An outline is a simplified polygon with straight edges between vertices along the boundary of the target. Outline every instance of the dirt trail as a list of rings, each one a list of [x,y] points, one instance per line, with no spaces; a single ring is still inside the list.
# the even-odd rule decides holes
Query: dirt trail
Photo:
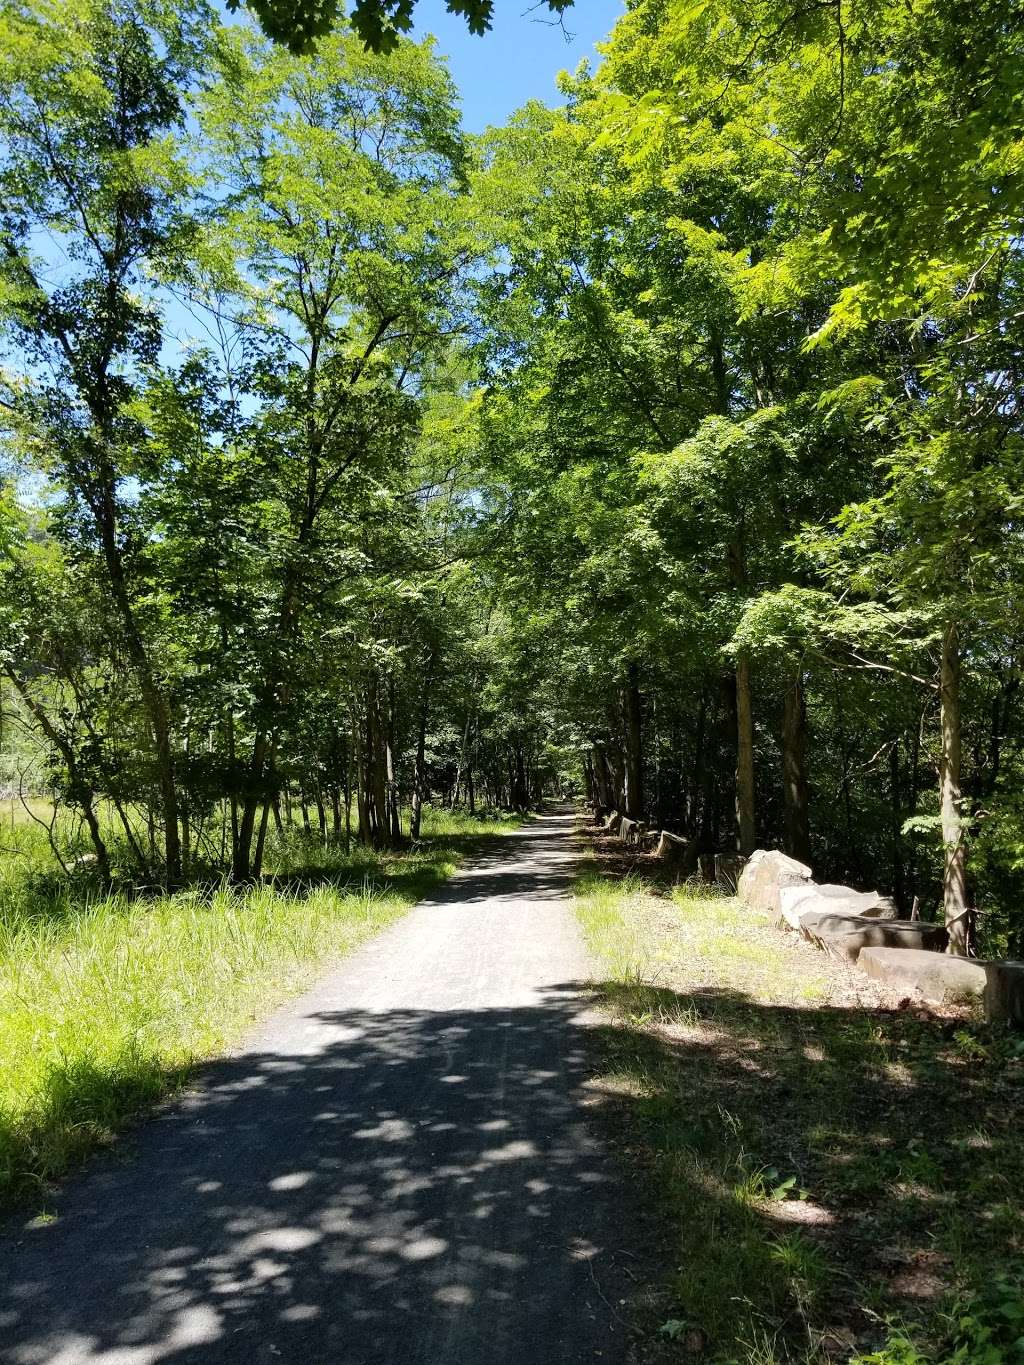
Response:
[[[623,1240],[614,1171],[585,1122],[581,1086],[587,1075],[587,961],[566,896],[575,858],[571,813],[559,813],[525,826],[452,878],[443,889],[280,1011],[239,1052],[207,1069],[202,1087],[140,1129],[130,1144],[65,1189],[50,1225],[15,1229],[0,1246],[0,1360],[25,1365],[269,1362],[309,1365],[565,1365],[586,1361],[621,1362],[625,1353],[616,1303],[616,1249]]]

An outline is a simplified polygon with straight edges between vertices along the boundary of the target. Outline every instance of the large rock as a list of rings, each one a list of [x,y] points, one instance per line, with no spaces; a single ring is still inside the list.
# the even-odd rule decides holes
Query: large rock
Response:
[[[868,947],[859,955],[858,964],[870,977],[937,1004],[979,1003],[989,1019],[1008,1021],[1024,1027],[1024,963],[977,960],[918,950],[899,950],[882,947]]]
[[[883,920],[840,914],[806,912],[801,918],[801,931],[806,938],[832,955],[852,963],[856,962],[864,949],[871,947],[903,950],[923,950],[941,954],[949,938],[943,926],[917,921]]]
[[[897,910],[892,900],[875,892],[858,892],[848,887],[830,884],[818,885],[812,882],[793,886],[781,887],[779,894],[781,920],[791,928],[801,929],[801,917],[806,913],[836,913],[876,919],[897,919]]]
[[[750,856],[738,880],[737,893],[740,899],[751,908],[776,913],[780,910],[780,893],[783,888],[806,885],[812,881],[812,872],[810,868],[777,850],[757,850]]]

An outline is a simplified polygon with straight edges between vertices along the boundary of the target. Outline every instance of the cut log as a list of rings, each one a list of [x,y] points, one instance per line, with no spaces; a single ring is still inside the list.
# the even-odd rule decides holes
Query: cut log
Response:
[[[782,887],[779,892],[780,912],[780,927],[801,928],[801,917],[806,913],[834,913],[876,919],[896,920],[898,912],[892,899],[873,892],[858,892],[848,887],[829,884],[818,885],[812,882],[794,886]]]
[[[737,892],[740,899],[751,908],[778,914],[780,910],[780,892],[783,887],[806,885],[812,881],[812,872],[810,868],[777,850],[761,850],[754,851],[745,865],[738,881]]]
[[[980,960],[929,952],[870,947],[863,950],[857,963],[865,973],[875,979],[911,993],[928,1002],[942,1005],[977,1003],[983,1007],[986,1017],[992,1021],[1010,1022],[1020,1027],[1024,1026],[1024,962]]]
[[[617,833],[622,817],[618,812],[613,810],[608,815],[605,820],[603,828],[607,832],[612,834]]]
[[[715,870],[716,854],[699,854],[698,861],[698,875],[702,881],[713,885],[715,881]]]
[[[943,926],[916,921],[880,920],[847,915],[807,912],[801,918],[801,934],[827,953],[853,963],[857,961],[862,950],[871,947],[905,950],[926,950],[940,954],[946,947],[948,936]]]

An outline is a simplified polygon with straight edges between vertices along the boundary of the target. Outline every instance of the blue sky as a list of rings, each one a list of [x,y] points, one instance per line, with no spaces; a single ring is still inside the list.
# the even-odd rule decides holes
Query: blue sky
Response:
[[[623,0],[578,0],[565,12],[564,27],[569,36],[550,22],[554,17],[544,4],[531,11],[534,0],[496,0],[494,28],[481,38],[469,33],[464,18],[448,13],[443,0],[419,0],[415,10],[417,38],[431,32],[438,40],[438,53],[448,56],[450,69],[461,93],[465,128],[475,132],[504,121],[511,112],[533,97],[553,105],[562,102],[554,83],[559,70],[573,70],[584,56],[596,64],[595,43],[605,38],[624,9]]]

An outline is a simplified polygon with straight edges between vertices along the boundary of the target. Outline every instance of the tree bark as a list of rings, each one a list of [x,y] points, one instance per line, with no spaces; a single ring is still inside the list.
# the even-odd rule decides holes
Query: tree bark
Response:
[[[944,849],[944,879],[943,894],[945,922],[949,936],[948,952],[953,955],[968,956],[970,933],[966,872],[966,855],[961,808],[961,733],[959,632],[955,621],[946,625],[943,635],[940,674],[940,718],[941,740],[940,777],[940,808],[941,830]]]
[[[748,856],[754,852],[756,840],[753,726],[751,673],[749,658],[742,652],[737,659],[735,676],[737,756],[736,777],[736,806],[737,846],[741,855]]]
[[[639,670],[636,662],[631,662],[628,667],[626,681],[623,691],[623,716],[625,728],[625,814],[629,819],[642,820],[644,811],[643,768],[641,712],[641,701],[639,687]]]
[[[429,716],[429,711],[434,663],[434,655],[432,651],[427,662],[417,722],[417,734],[410,827],[410,838],[415,841],[420,838],[423,805],[426,795],[425,745]]]
[[[810,864],[811,856],[809,825],[806,744],[807,716],[802,670],[798,669],[785,693],[783,735],[783,768],[785,815],[785,852],[805,864]]]
[[[596,801],[607,810],[613,806],[612,794],[609,773],[604,747],[596,742],[592,745],[592,769]]]

